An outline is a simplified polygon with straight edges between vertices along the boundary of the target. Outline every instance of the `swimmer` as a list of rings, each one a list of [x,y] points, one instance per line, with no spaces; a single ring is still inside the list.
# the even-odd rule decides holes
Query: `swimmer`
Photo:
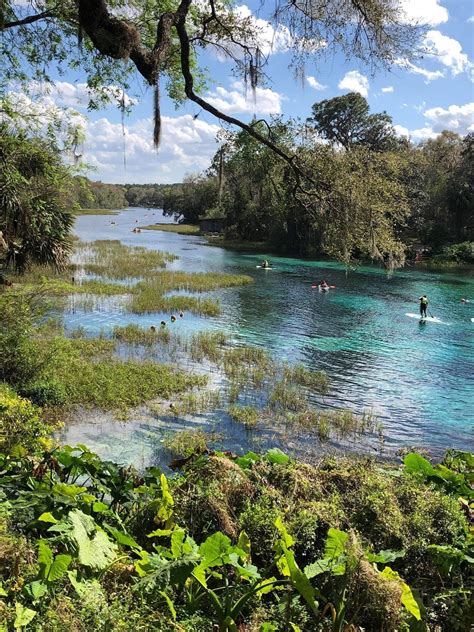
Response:
[[[156,327],[152,325],[151,327],[150,325],[150,331],[154,333],[156,332]]]
[[[171,322],[175,322],[176,320],[176,318],[173,314],[171,317]]]

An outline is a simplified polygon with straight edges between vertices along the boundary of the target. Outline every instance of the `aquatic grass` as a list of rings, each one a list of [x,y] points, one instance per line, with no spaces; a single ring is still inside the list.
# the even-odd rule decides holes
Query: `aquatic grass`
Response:
[[[351,437],[356,437],[365,433],[377,432],[383,440],[382,425],[372,413],[366,412],[358,414],[348,410],[320,410],[308,409],[287,417],[288,420],[292,426],[309,434],[316,434],[321,442],[327,441],[334,435],[339,439]]]
[[[76,247],[76,251],[86,272],[120,280],[143,277],[158,269],[165,268],[168,263],[177,259],[176,255],[162,251],[152,250],[139,246],[127,246],[116,240],[98,240],[91,242],[82,242]]]
[[[285,365],[283,369],[283,378],[288,382],[313,389],[314,390],[323,395],[327,393],[329,385],[327,374],[321,371],[311,371],[301,364],[294,365]]]
[[[236,287],[252,283],[253,281],[251,277],[247,275],[223,273],[217,272],[189,272],[169,270],[160,270],[136,285],[138,291],[145,288],[149,288],[157,292],[164,293],[173,291],[206,292],[224,288]]]
[[[177,315],[180,312],[190,312],[197,315],[204,316],[216,316],[220,314],[220,306],[218,302],[212,299],[199,297],[187,296],[166,296],[155,293],[151,288],[147,288],[141,291],[139,290],[133,293],[131,300],[128,306],[130,312],[139,314],[150,313],[164,313]]]
[[[220,331],[218,332],[199,332],[192,337],[189,348],[191,358],[195,361],[200,362],[205,359],[207,359],[212,362],[217,363],[223,356],[223,351],[222,347],[226,344],[227,340],[225,333]]]
[[[180,234],[190,235],[194,235],[199,234],[200,230],[199,226],[190,224],[172,224],[158,223],[155,224],[140,226],[141,229],[146,230],[151,230],[167,232],[172,232]]]
[[[307,402],[305,397],[300,388],[297,386],[289,384],[284,380],[280,380],[275,385],[269,397],[269,405],[271,409],[295,412],[301,412],[307,408]]]
[[[221,397],[219,391],[213,390],[204,390],[204,391],[184,393],[178,400],[169,405],[169,411],[176,417],[183,417],[187,415],[194,415],[206,412],[218,408],[221,404]]]
[[[232,405],[227,408],[227,412],[232,419],[237,422],[242,424],[248,428],[253,428],[258,425],[259,417],[259,412],[256,408],[247,405],[245,406]]]
[[[76,339],[56,338],[46,344],[45,351],[49,356],[49,362],[40,377],[53,377],[61,382],[66,392],[66,401],[69,406],[79,405],[103,409],[122,410],[144,403],[157,397],[168,398],[195,386],[203,386],[206,381],[205,376],[196,376],[167,366],[145,361],[121,361],[113,355],[116,344],[115,340],[95,339]]]
[[[186,458],[196,453],[204,453],[208,448],[208,443],[213,437],[205,432],[201,429],[184,429],[170,434],[166,434],[162,441],[164,447],[175,457],[181,457]]]
[[[121,342],[134,345],[152,346],[157,343],[169,343],[171,338],[171,334],[168,328],[145,329],[135,324],[129,324],[125,326],[116,326],[113,330],[113,337]]]

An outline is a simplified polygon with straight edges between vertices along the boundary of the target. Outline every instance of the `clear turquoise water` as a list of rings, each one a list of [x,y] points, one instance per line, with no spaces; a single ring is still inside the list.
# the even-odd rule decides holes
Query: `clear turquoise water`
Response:
[[[121,239],[124,243],[169,251],[181,257],[170,267],[195,271],[220,271],[250,274],[255,280],[253,285],[216,292],[223,306],[222,315],[215,319],[203,319],[189,315],[175,325],[181,333],[205,329],[225,329],[235,341],[265,346],[281,359],[304,362],[310,368],[327,372],[331,380],[331,395],[326,405],[348,408],[356,411],[371,410],[379,416],[384,424],[387,448],[394,448],[406,445],[424,446],[439,454],[449,446],[474,450],[474,362],[473,358],[474,276],[466,272],[442,272],[409,269],[398,272],[390,279],[377,267],[362,267],[348,274],[340,264],[269,256],[274,266],[272,271],[256,269],[263,256],[247,255],[207,246],[202,238],[155,231],[131,232],[137,218],[140,224],[169,221],[158,211],[130,209],[115,216],[82,216],[77,219],[76,232],[83,240],[104,239]],[[135,322],[148,326],[161,320],[161,314],[141,316],[124,313],[119,301],[107,301],[90,312],[71,309],[66,318],[69,327],[83,326],[90,332],[109,331],[114,325]],[[428,294],[431,312],[447,324],[425,323],[406,317],[406,313],[418,311],[418,296]],[[311,288],[312,282],[323,278],[338,288],[324,295]],[[461,304],[461,297],[472,299],[472,304]]]

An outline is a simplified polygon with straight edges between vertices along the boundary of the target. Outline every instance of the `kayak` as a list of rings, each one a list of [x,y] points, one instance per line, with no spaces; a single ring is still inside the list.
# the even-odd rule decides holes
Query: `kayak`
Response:
[[[436,317],[429,316],[425,317],[420,317],[420,315],[415,313],[406,313],[405,315],[408,317],[417,319],[421,322],[431,322],[439,324],[443,324],[448,325],[448,324]]]

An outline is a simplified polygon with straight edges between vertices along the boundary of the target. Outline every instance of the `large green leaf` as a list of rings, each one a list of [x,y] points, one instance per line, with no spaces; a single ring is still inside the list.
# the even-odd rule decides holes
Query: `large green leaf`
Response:
[[[299,567],[296,562],[293,551],[288,550],[286,547],[283,547],[283,553],[287,563],[290,575],[290,578],[294,586],[298,592],[303,598],[311,609],[314,614],[317,614],[318,607],[315,598],[316,592],[308,578]]]
[[[279,532],[281,536],[286,547],[291,547],[295,542],[292,536],[288,532],[280,517],[278,516],[275,521],[275,526]]]
[[[343,555],[346,551],[346,547],[348,539],[348,534],[340,530],[332,528],[329,528],[327,538],[325,544],[325,552],[324,557],[327,559],[333,558],[337,558]]]
[[[53,552],[44,540],[38,540],[38,561],[40,568],[40,573],[43,578],[47,578],[49,571],[53,561]]]
[[[283,452],[277,448],[273,448],[267,451],[266,457],[269,462],[275,464],[286,464],[290,461],[290,457]]]
[[[426,476],[434,475],[435,471],[433,467],[429,461],[420,455],[416,453],[408,453],[404,459],[405,471],[409,473],[417,473]]]
[[[421,620],[421,614],[419,606],[413,595],[410,587],[402,579],[398,573],[389,567],[385,567],[381,574],[383,576],[390,580],[398,582],[402,590],[401,602],[405,609],[419,621]]]
[[[47,578],[48,581],[52,582],[57,580],[63,577],[67,571],[68,568],[73,558],[69,555],[61,554],[56,556],[50,568]]]
[[[120,545],[129,547],[133,549],[141,549],[140,545],[129,535],[109,525],[105,524],[104,526]]]
[[[205,540],[199,547],[199,552],[202,557],[202,561],[200,565],[205,568],[208,568],[222,564],[224,560],[224,556],[228,553],[231,546],[231,540],[227,536],[220,532],[216,532]]]
[[[14,622],[14,629],[20,629],[27,626],[33,619],[36,616],[37,612],[24,606],[21,603],[17,602],[15,604],[15,610],[16,616]]]
[[[77,509],[69,512],[69,519],[73,525],[72,536],[78,547],[78,554],[79,562],[86,566],[97,569],[104,569],[112,562],[116,555],[117,545],[110,540],[105,532],[98,530],[93,519]]]

